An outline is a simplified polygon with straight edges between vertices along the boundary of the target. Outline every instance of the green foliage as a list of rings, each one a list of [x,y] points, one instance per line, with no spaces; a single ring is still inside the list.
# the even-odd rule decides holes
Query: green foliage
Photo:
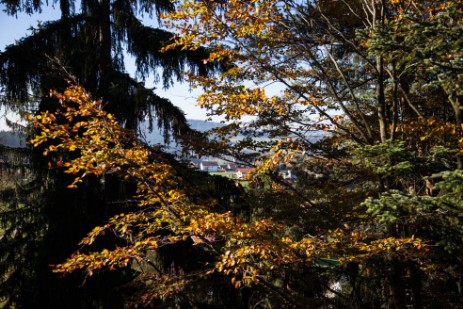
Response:
[[[412,153],[406,150],[404,141],[395,141],[388,143],[384,143],[373,145],[367,145],[355,147],[352,153],[354,163],[372,170],[375,174],[382,178],[397,177],[403,176],[409,174],[413,169],[413,163],[414,159]]]
[[[0,146],[0,153],[1,160],[0,169],[1,178],[0,187],[0,305],[6,308],[16,306],[21,300],[21,296],[24,291],[31,291],[29,303],[31,306],[36,295],[33,292],[35,283],[34,279],[41,270],[38,261],[43,252],[40,244],[45,237],[45,233],[48,223],[40,204],[45,199],[42,193],[43,185],[38,176],[32,169],[30,159],[31,152],[26,149],[16,149]],[[31,280],[23,280],[27,277]]]
[[[463,200],[463,170],[453,170],[451,171],[446,171],[433,175],[433,178],[440,180],[440,181],[436,183],[435,188],[438,192],[437,196],[433,199],[437,206],[437,215],[440,220],[438,221],[442,227],[442,231],[439,232],[441,238],[437,244],[445,246],[445,249],[452,252],[459,252],[462,250],[463,234],[462,222]]]
[[[385,228],[385,224],[395,224],[399,222],[403,224],[406,223],[410,225],[417,216],[424,215],[428,215],[435,208],[431,197],[413,196],[405,195],[404,193],[397,190],[393,190],[382,193],[380,199],[369,198],[361,205],[367,207],[367,213],[371,214],[373,220],[378,220]]]

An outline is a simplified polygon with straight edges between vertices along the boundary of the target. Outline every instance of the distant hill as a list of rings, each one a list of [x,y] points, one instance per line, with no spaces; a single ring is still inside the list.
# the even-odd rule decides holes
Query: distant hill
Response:
[[[23,133],[14,132],[10,131],[0,131],[0,145],[2,145],[13,148],[26,148],[26,139]],[[216,122],[211,122],[200,120],[188,120],[188,121],[192,128],[200,132],[204,132],[223,125],[223,124]],[[148,143],[151,145],[161,144],[164,145],[164,142],[161,131],[156,128],[151,132],[145,131],[144,135]],[[175,147],[175,142],[167,146]],[[143,124],[141,127],[143,128]]]
[[[22,148],[26,147],[26,140],[24,134],[10,131],[0,131],[0,144],[8,147],[17,148]],[[165,144],[163,138],[162,133],[158,128],[154,128],[152,132],[145,130],[142,136],[143,140],[144,138],[148,144],[152,145],[156,145],[160,144],[165,146],[166,148],[174,151],[178,148],[174,141],[167,145]],[[224,126],[223,123],[200,120],[189,119],[188,122],[191,126],[194,129],[201,132],[205,132],[218,127]],[[326,132],[321,131],[319,132],[312,132],[310,135],[310,139],[315,142],[326,136]],[[147,129],[148,125],[147,124],[143,125],[142,123],[141,128],[146,127]],[[236,139],[240,139],[239,135]],[[267,137],[261,137],[264,139]]]
[[[202,120],[188,119],[188,123],[189,123],[192,129],[202,132],[205,132],[210,130],[225,125],[221,123],[206,121]],[[160,144],[165,145],[163,137],[161,131],[156,128],[154,128],[152,132],[148,132],[148,130],[144,131],[144,136],[149,145],[154,145]],[[167,147],[176,148],[174,143],[170,143]],[[148,127],[147,123],[145,126]],[[143,128],[143,125],[140,127]]]
[[[164,142],[161,131],[156,128],[151,132],[145,131],[144,135],[147,143],[151,145],[163,145],[167,151],[172,152],[179,150],[179,146],[172,142],[166,145]],[[201,132],[205,132],[215,128],[225,126],[223,123],[189,119],[188,121],[191,127],[196,130]],[[328,133],[320,130],[321,131],[317,131],[309,132],[307,136],[308,140],[313,143],[318,141],[327,136]],[[244,135],[238,135],[232,139],[232,143],[244,138]],[[270,138],[265,134],[259,137],[254,137],[255,139],[262,140],[267,140]]]
[[[208,131],[215,128],[220,127],[225,125],[223,123],[200,120],[189,119],[188,122],[192,128],[198,131],[203,132]]]

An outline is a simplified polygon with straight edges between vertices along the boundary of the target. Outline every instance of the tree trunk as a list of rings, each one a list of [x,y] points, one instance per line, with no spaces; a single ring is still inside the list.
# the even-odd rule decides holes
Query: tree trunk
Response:
[[[378,113],[378,117],[381,143],[385,143],[387,140],[387,134],[386,111],[386,105],[384,89],[384,76],[383,57],[379,55],[376,60],[377,62],[377,70],[378,74],[376,94],[377,95]]]
[[[98,62],[97,62],[99,74],[101,74],[99,83],[98,88],[98,93],[100,93],[104,90],[106,91],[110,82],[108,77],[109,75],[112,63],[111,51],[112,49],[111,33],[110,14],[110,4],[109,0],[99,0],[98,29]]]
[[[392,269],[389,277],[390,291],[390,298],[389,307],[395,309],[406,309],[406,300],[405,285],[402,274],[402,267],[400,261],[393,257],[390,260]]]
[[[422,309],[423,307],[421,299],[422,279],[419,270],[413,262],[410,262],[410,287],[412,292],[413,298],[413,308],[416,309]]]

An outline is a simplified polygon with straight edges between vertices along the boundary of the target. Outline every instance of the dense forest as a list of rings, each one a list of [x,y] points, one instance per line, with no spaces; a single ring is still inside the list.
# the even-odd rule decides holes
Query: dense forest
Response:
[[[62,12],[60,20],[41,23],[28,35],[0,53],[0,101],[6,108],[24,114],[29,146],[20,148],[5,145],[0,148],[0,307],[15,308],[463,308],[463,89],[463,1],[367,0],[139,0],[59,0],[54,4]],[[202,91],[196,102],[212,116],[222,116],[224,123],[204,133],[191,128],[180,109],[143,83],[151,75],[165,88],[183,82]],[[173,141],[184,155],[211,156],[252,168],[244,186],[234,180],[201,172],[181,154],[173,155],[164,148],[147,144],[138,125],[146,118],[166,142]],[[8,14],[41,12],[42,1],[1,0]],[[126,72],[124,58],[134,57],[139,81]],[[143,15],[157,20],[158,29],[142,24]]]

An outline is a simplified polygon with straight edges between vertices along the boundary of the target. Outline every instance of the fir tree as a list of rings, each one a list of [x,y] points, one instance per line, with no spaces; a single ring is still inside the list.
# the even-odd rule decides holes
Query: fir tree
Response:
[[[157,95],[154,90],[146,87],[143,82],[151,73],[163,87],[169,87],[181,79],[181,72],[187,68],[199,74],[208,74],[219,68],[215,65],[202,63],[208,52],[204,49],[193,51],[179,48],[169,52],[160,53],[160,48],[172,38],[172,33],[145,25],[141,21],[142,16],[158,17],[160,13],[170,11],[173,7],[169,0],[144,1],[96,0],[80,1],[59,1],[60,20],[41,23],[26,37],[7,47],[0,55],[0,85],[4,104],[14,111],[35,110],[53,110],[58,102],[49,97],[50,89],[64,89],[70,82],[83,85],[94,93],[96,98],[104,98],[106,108],[117,116],[125,127],[136,130],[140,121],[149,118],[151,130],[154,122],[162,130],[166,140],[171,136],[177,139],[191,133],[183,112],[168,100]],[[84,286],[81,275],[61,279],[51,272],[50,264],[60,263],[71,253],[82,236],[93,226],[100,223],[122,206],[118,202],[130,188],[108,177],[104,185],[95,179],[89,179],[84,187],[74,192],[64,191],[70,178],[33,167],[31,153],[27,152],[29,156],[26,166],[29,171],[27,181],[23,184],[11,180],[3,194],[0,218],[2,243],[0,278],[0,306],[26,308],[94,308],[98,307],[117,308],[123,306],[120,292],[115,292],[115,288],[131,277],[130,270],[89,278]],[[2,1],[7,14],[13,15],[19,12],[39,14],[44,4],[40,1]],[[125,71],[124,59],[127,55],[135,59],[137,80]],[[9,204],[5,194],[16,192],[20,195]],[[9,149],[14,153],[23,155],[24,151]],[[12,173],[3,173],[3,179]],[[106,245],[115,241],[108,239]]]

